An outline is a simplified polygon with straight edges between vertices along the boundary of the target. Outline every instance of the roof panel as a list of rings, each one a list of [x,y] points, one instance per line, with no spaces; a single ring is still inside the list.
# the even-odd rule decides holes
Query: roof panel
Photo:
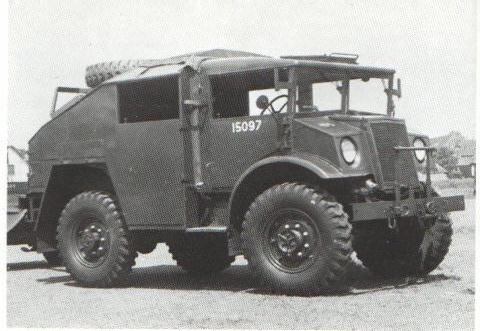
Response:
[[[147,61],[146,65],[132,70],[108,80],[107,82],[117,82],[158,77],[179,73],[184,66],[190,66],[196,69],[203,71],[209,75],[222,75],[232,73],[262,70],[266,70],[285,67],[294,67],[305,68],[305,70],[317,70],[320,72],[329,73],[328,77],[334,80],[347,75],[352,78],[366,77],[387,78],[396,72],[392,69],[376,67],[371,67],[363,66],[352,63],[344,63],[328,61],[268,57],[263,55],[252,53],[222,49],[214,49],[214,50],[185,54],[165,59]]]
[[[139,67],[109,79],[106,83],[115,82],[125,82],[141,80],[173,75],[179,74],[184,65],[178,64],[174,64],[172,65],[164,65],[149,67]]]
[[[265,70],[286,67],[296,67],[316,70],[332,73],[339,75],[347,75],[357,77],[367,76],[369,77],[386,78],[395,73],[394,69],[362,66],[354,64],[326,62],[317,61],[286,59],[265,57],[236,57],[234,58],[206,59],[200,66],[208,75],[218,75],[246,71]]]

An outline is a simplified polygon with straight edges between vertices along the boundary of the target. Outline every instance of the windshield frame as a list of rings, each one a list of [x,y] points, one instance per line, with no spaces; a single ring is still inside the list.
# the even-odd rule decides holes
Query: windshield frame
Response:
[[[297,104],[297,98],[300,103],[307,101],[311,102],[312,84],[316,83],[331,82],[342,82],[338,89],[341,96],[341,104],[340,113],[347,115],[350,111],[350,80],[358,80],[367,81],[373,78],[388,80],[388,86],[383,90],[386,94],[387,98],[386,108],[387,116],[394,117],[394,112],[395,106],[393,100],[393,96],[401,96],[400,89],[394,90],[394,77],[395,71],[390,69],[376,68],[366,67],[354,65],[347,65],[323,63],[321,66],[311,61],[302,61],[302,63],[294,66],[275,69],[275,89],[288,89],[289,99],[287,113],[294,115]],[[398,85],[400,88],[400,81]]]

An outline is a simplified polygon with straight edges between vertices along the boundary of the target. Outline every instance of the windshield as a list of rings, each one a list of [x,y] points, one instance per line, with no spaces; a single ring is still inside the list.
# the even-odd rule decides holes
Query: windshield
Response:
[[[394,106],[392,96],[400,94],[400,90],[393,90],[393,71],[386,71],[367,69],[355,66],[343,67],[336,64],[333,68],[305,67],[291,67],[218,74],[210,76],[213,111],[214,118],[222,118],[269,115],[274,113],[317,112],[327,115],[331,113],[356,114],[384,114],[393,115]]]
[[[275,87],[288,86],[291,95],[296,94],[296,111],[340,112],[344,114],[366,114],[370,113],[383,114],[387,113],[389,116],[393,116],[394,112],[393,96],[401,97],[400,81],[397,82],[397,89],[394,89],[394,71],[389,69],[376,68],[351,65],[316,63],[300,63],[298,67],[278,69],[275,83]]]
[[[342,81],[334,81],[330,82],[315,83],[307,86],[298,87],[298,97],[299,103],[297,111],[306,111],[311,110],[323,112],[342,111]],[[365,82],[359,79],[349,81],[348,109],[349,111],[378,113],[385,114],[386,100],[384,91],[386,82],[384,82],[380,79],[371,79]],[[310,95],[310,88],[311,90],[311,98]]]

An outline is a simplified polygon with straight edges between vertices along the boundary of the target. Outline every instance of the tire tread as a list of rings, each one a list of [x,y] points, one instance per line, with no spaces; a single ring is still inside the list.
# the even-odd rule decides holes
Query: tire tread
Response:
[[[107,212],[106,218],[111,218],[116,227],[112,230],[119,235],[118,241],[120,244],[114,265],[105,277],[100,280],[90,281],[83,278],[79,278],[75,270],[75,266],[69,263],[65,263],[66,270],[78,281],[84,285],[96,287],[109,287],[122,284],[135,264],[135,260],[137,253],[133,251],[129,242],[128,233],[126,230],[126,226],[114,198],[111,197],[110,194],[102,191],[87,191],[79,194],[71,199],[67,204],[61,213],[57,228],[57,240],[59,247],[67,247],[68,244],[61,235],[63,227],[67,226],[69,221],[69,212],[74,206],[86,201],[94,201],[102,206]],[[60,248],[60,256],[63,261],[62,251]]]
[[[271,187],[265,191],[256,198],[245,215],[241,234],[243,242],[253,244],[249,241],[254,235],[254,228],[259,220],[257,215],[261,209],[268,205],[268,201],[273,201],[273,198],[278,195],[299,195],[309,203],[314,204],[328,220],[328,225],[331,231],[334,253],[330,254],[330,260],[327,264],[326,269],[314,284],[303,284],[303,286],[294,287],[273,281],[265,277],[262,273],[260,266],[261,262],[259,256],[248,248],[249,244],[244,247],[244,254],[246,259],[255,278],[259,281],[261,286],[266,287],[273,287],[273,289],[286,293],[299,294],[308,294],[325,291],[336,287],[342,282],[348,268],[352,251],[351,234],[352,227],[348,221],[348,215],[343,211],[343,207],[338,202],[328,201],[333,199],[330,195],[325,192],[318,192],[304,184],[292,182],[287,182]]]

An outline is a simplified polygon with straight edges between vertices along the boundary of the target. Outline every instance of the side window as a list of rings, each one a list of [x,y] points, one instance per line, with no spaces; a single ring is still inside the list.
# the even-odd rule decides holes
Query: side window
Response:
[[[268,109],[262,113],[262,109],[258,108],[256,104],[256,99],[261,95],[267,96],[269,101],[272,102],[272,105],[276,111],[282,110],[279,112],[283,113],[287,111],[287,108],[285,104],[287,102],[287,98],[281,96],[289,94],[287,89],[276,90],[272,88],[271,89],[253,90],[249,91],[249,113],[251,116],[262,115],[270,115],[271,113]]]
[[[12,164],[8,164],[8,175],[15,175],[15,166]]]
[[[210,78],[212,89],[214,116],[216,118],[227,118],[260,115],[261,111],[256,105],[257,98],[261,95],[266,95],[271,100],[280,95],[288,93],[286,90],[274,91],[274,70],[263,70],[261,71],[255,71],[213,76]],[[274,105],[278,110],[286,100],[286,98],[280,98]],[[268,110],[263,114],[268,115]]]
[[[130,82],[118,85],[119,99],[119,115],[121,123],[126,123],[165,120],[179,118],[179,104],[178,75],[151,80]]]

